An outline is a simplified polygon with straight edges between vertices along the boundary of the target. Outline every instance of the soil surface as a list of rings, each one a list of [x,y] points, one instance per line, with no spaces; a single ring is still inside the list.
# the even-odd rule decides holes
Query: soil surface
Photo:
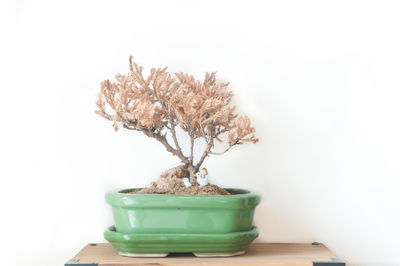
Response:
[[[185,169],[180,166],[173,168],[168,170],[160,175],[159,179],[155,182],[152,182],[149,187],[144,188],[130,192],[130,194],[164,194],[187,195],[230,195],[230,193],[224,189],[220,187],[215,185],[209,184],[205,186],[199,186],[195,181],[190,183],[193,185],[190,187],[186,187],[183,182],[183,177],[188,177],[188,172],[184,170]]]

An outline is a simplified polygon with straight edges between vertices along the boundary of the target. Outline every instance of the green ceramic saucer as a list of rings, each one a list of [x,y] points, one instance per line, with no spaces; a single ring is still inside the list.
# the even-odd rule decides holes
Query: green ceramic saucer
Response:
[[[111,226],[104,232],[104,236],[118,252],[121,255],[135,257],[164,257],[171,253],[193,253],[199,257],[230,256],[243,254],[245,250],[258,235],[258,230],[254,226],[250,231],[216,234],[148,234],[120,233],[115,231],[115,227]]]

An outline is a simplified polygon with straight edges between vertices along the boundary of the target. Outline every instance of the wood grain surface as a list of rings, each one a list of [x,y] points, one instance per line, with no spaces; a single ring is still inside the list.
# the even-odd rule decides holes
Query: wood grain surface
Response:
[[[257,265],[280,266],[308,266],[313,265],[313,262],[331,262],[335,257],[323,244],[313,245],[309,243],[304,244],[300,243],[253,243],[243,256],[231,257],[209,258],[198,258],[191,254],[171,254],[167,257],[163,258],[133,258],[120,256],[110,244],[106,243],[90,244],[84,247],[73,259],[78,260],[79,263],[96,263],[102,266],[121,266],[144,265],[161,265],[168,266],[177,265],[181,266],[198,265],[207,265],[214,266],[221,265],[225,266],[232,265]]]

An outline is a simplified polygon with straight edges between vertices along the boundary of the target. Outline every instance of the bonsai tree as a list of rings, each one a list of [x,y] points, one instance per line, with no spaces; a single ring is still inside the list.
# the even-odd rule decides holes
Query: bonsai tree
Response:
[[[199,171],[205,160],[209,155],[216,155],[225,153],[235,146],[249,142],[255,143],[259,140],[254,135],[255,129],[251,127],[250,120],[247,116],[239,116],[235,111],[235,107],[230,105],[233,95],[228,89],[229,83],[217,82],[215,73],[206,73],[203,82],[190,75],[182,73],[169,74],[167,67],[161,68],[152,68],[147,77],[143,73],[143,68],[134,62],[131,55],[129,59],[130,73],[123,75],[117,74],[114,81],[106,80],[101,83],[101,89],[98,95],[96,114],[112,122],[116,132],[120,128],[140,132],[162,144],[166,150],[179,158],[182,164],[181,169],[182,175],[190,177]],[[184,153],[177,135],[179,128],[187,134],[190,142],[190,151]],[[194,158],[195,142],[200,139],[206,144],[200,158]],[[215,150],[216,141],[224,143],[226,147],[220,151]]]

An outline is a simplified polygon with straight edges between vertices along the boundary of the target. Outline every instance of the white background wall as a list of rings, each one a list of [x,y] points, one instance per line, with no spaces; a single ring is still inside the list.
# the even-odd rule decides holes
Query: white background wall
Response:
[[[261,193],[264,199],[257,209],[255,223],[260,229],[259,242],[322,242],[350,265],[400,265],[400,141],[399,108],[400,92],[400,9],[399,2],[375,1],[76,1],[21,0],[16,3],[17,28],[7,31],[16,43],[7,42],[2,54],[7,60],[2,69],[4,83],[1,89],[2,127],[2,195],[6,210],[14,219],[4,219],[10,229],[4,230],[16,247],[17,265],[60,266],[88,242],[103,242],[102,230],[112,223],[111,213],[103,198],[105,192],[112,189],[144,186],[156,178],[161,171],[179,163],[155,141],[131,132],[113,132],[111,125],[94,114],[96,95],[102,80],[128,71],[128,55],[134,55],[137,62],[147,67],[168,65],[171,72],[184,71],[202,78],[205,71],[217,71],[221,79],[230,81],[239,109],[253,120],[260,142],[256,145],[241,146],[222,156],[210,158],[205,163],[215,183],[222,186],[247,188]]]

